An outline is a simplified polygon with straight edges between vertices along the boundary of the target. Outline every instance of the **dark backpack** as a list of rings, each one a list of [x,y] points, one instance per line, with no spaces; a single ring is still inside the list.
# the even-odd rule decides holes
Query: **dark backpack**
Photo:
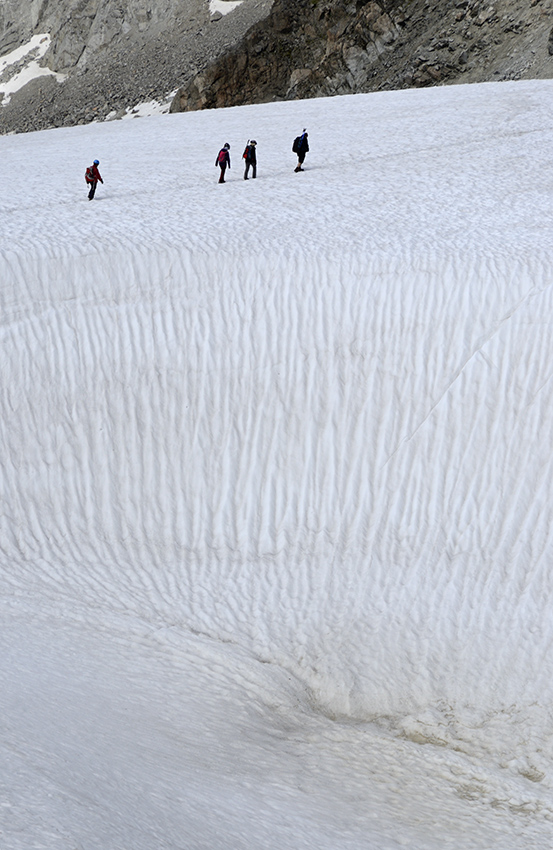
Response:
[[[294,139],[294,141],[292,147],[292,152],[297,153],[299,152],[299,148],[301,139],[300,135]]]
[[[227,161],[226,160],[227,156],[227,152],[226,149],[222,149],[219,153],[218,158],[218,164],[222,164]]]

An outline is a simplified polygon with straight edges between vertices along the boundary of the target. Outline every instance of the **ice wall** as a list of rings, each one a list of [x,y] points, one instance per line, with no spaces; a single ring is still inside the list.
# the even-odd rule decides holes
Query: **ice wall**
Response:
[[[400,258],[349,256],[343,260],[309,253],[197,256],[179,250],[133,256],[123,250],[117,256],[10,262],[14,293],[38,276],[44,293],[61,286],[58,305],[18,302],[5,326],[2,406],[4,511],[0,536],[3,576],[14,585],[109,606],[246,644],[262,658],[301,669],[325,711],[366,718],[440,700],[497,705],[534,701],[551,687],[543,658],[549,639],[550,444],[551,366],[549,260],[538,257],[531,268],[499,258],[433,258],[426,268]]]

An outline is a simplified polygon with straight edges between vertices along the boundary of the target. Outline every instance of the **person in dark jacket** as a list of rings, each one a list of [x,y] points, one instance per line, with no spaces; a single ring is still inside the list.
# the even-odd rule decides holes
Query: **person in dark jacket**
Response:
[[[224,183],[225,181],[224,177],[227,166],[230,168],[231,165],[230,160],[230,155],[229,153],[230,147],[229,143],[225,143],[224,147],[220,151],[218,155],[216,160],[215,165],[220,167],[220,172],[219,183]]]
[[[256,178],[256,168],[257,164],[256,155],[256,140],[249,140],[243,154],[243,158],[245,162],[244,180],[247,180],[250,167],[252,168],[252,178]]]
[[[297,137],[294,143],[294,148],[298,158],[298,163],[295,169],[295,172],[304,171],[303,166],[306,154],[309,150],[308,138],[308,134],[305,128],[304,128],[301,136]]]
[[[88,200],[92,200],[94,197],[98,181],[104,182],[98,169],[99,160],[95,159],[93,165],[87,168],[85,174],[85,180],[89,188]]]

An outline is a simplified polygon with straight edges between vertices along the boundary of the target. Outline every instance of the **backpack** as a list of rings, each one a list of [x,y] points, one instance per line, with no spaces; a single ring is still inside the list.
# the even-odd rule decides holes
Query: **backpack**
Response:
[[[218,158],[218,164],[222,164],[227,161],[226,160],[227,151],[223,148],[219,153]]]
[[[301,139],[300,135],[294,139],[294,141],[292,147],[292,152],[297,153],[299,152],[299,148]]]
[[[85,174],[85,178],[86,182],[93,182],[95,178],[94,174],[93,169],[92,167],[87,167]]]

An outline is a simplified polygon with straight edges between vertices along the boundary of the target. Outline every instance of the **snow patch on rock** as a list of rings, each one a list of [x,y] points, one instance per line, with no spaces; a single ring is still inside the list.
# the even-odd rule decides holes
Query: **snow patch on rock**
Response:
[[[65,75],[51,70],[40,63],[51,44],[50,34],[42,33],[33,36],[28,42],[0,58],[0,94],[2,98],[0,105],[5,106],[10,102],[11,96],[22,88],[33,79],[43,76],[54,76],[60,83],[65,79]]]
[[[209,4],[210,10],[212,16],[218,13],[223,16],[234,10],[236,7],[240,6],[243,0],[210,0]]]

